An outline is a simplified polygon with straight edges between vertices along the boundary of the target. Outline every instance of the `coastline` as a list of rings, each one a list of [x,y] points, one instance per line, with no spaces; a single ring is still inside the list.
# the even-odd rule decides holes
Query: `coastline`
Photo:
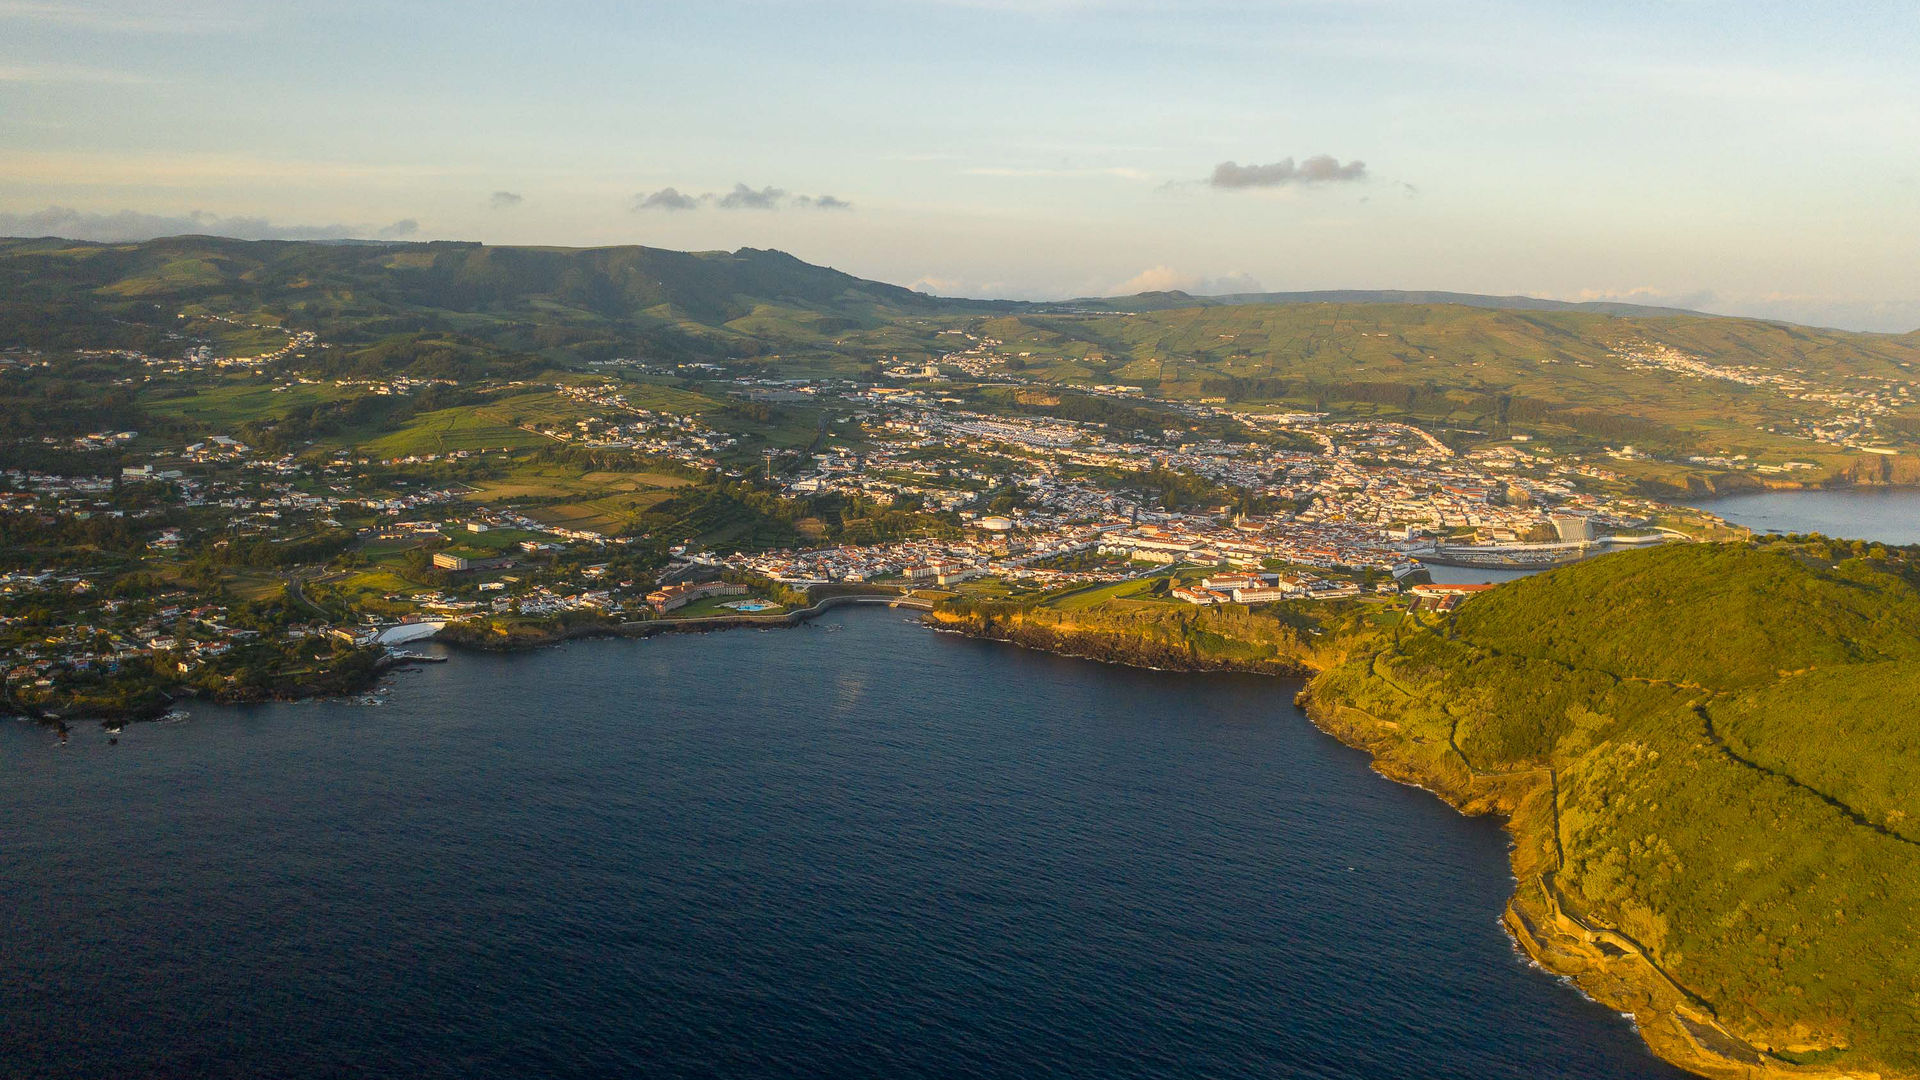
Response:
[[[1883,491],[1920,490],[1920,457],[1903,453],[1897,456],[1857,457],[1852,464],[1815,479],[1803,480],[1756,476],[1750,473],[1730,472],[1689,478],[1686,485],[1648,481],[1639,485],[1646,496],[1665,499],[1718,498],[1757,493],[1865,490]]]
[[[625,622],[598,620],[567,626],[551,626],[536,634],[485,636],[466,628],[466,624],[453,623],[429,639],[451,646],[485,652],[508,652],[547,646],[574,640],[609,637],[644,638],[666,633],[695,633],[755,627],[764,629],[796,627],[838,607],[858,604],[931,611],[932,602],[906,595],[858,593],[824,597],[807,607],[770,615],[745,614],[682,619],[659,619]]]
[[[1228,658],[1206,658],[1170,643],[1114,633],[1097,633],[993,617],[958,613],[936,608],[929,611],[925,621],[934,629],[1074,658],[1150,670],[1188,672],[1238,672],[1293,678],[1308,678],[1317,670],[1302,657],[1278,656],[1256,661]]]
[[[1320,730],[1372,756],[1374,770],[1394,782],[1423,788],[1467,815],[1499,814],[1512,840],[1511,866],[1517,883],[1501,919],[1517,946],[1543,970],[1566,979],[1595,1002],[1630,1017],[1651,1051],[1670,1063],[1715,1080],[1757,1080],[1792,1077],[1805,1080],[1879,1077],[1793,1064],[1753,1047],[1718,1024],[1710,1005],[1670,977],[1629,934],[1567,911],[1553,878],[1559,864],[1555,777],[1549,768],[1498,774],[1476,773],[1453,757],[1424,761],[1397,737],[1399,726],[1364,711],[1317,698],[1312,682],[1295,698],[1304,713]]]
[[[745,628],[789,628],[809,621],[830,610],[851,604],[881,605],[928,612],[931,602],[902,594],[854,593],[825,597],[806,608],[770,615],[736,615],[624,622],[597,620],[570,625],[548,624],[534,632],[488,637],[458,630],[455,623],[427,639],[457,648],[490,653],[514,652],[550,646],[573,640],[606,637],[643,638],[665,633],[693,633]],[[143,722],[162,718],[187,701],[202,700],[224,705],[264,704],[360,694],[372,689],[386,672],[416,662],[411,656],[389,652],[375,659],[366,670],[337,683],[310,682],[259,693],[226,693],[208,696],[178,686],[156,691],[157,697],[121,707],[84,706],[30,707],[7,701],[6,707],[23,719],[64,729],[69,725],[93,720],[108,725]],[[323,674],[331,677],[340,673],[336,667]]]
[[[926,621],[936,629],[1070,657],[1166,671],[1270,674],[1308,680],[1294,699],[1311,723],[1335,739],[1370,754],[1373,770],[1389,780],[1428,791],[1467,816],[1500,815],[1512,840],[1510,865],[1517,883],[1501,919],[1516,946],[1542,970],[1568,980],[1589,999],[1631,1018],[1644,1043],[1662,1060],[1714,1080],[1895,1080],[1882,1074],[1840,1071],[1785,1061],[1750,1045],[1720,1025],[1709,1004],[1674,980],[1627,933],[1568,911],[1553,878],[1559,865],[1556,778],[1548,768],[1501,774],[1477,774],[1453,757],[1421,758],[1399,738],[1399,724],[1314,696],[1314,677],[1322,668],[1303,659],[1295,670],[1165,655],[1166,663],[1147,664],[1103,635],[1010,633],[989,620],[984,627],[937,612]]]
[[[1637,1031],[1657,1057],[1711,1079],[1893,1080],[1882,1075],[1794,1064],[1752,1046],[1721,1026],[1708,1003],[1676,981],[1626,932],[1569,911],[1553,878],[1559,865],[1557,779],[1549,768],[1503,773],[1477,773],[1456,756],[1424,754],[1400,737],[1400,724],[1315,695],[1315,675],[1326,669],[1328,657],[1309,653],[1257,662],[1229,657],[1204,657],[1135,635],[1023,625],[942,610],[927,600],[896,594],[845,594],[822,598],[808,607],[774,615],[737,615],[627,622],[598,621],[549,628],[540,636],[467,641],[455,636],[444,643],[481,652],[510,652],[579,639],[798,626],[842,605],[874,605],[921,611],[929,628],[1064,656],[1159,671],[1252,673],[1308,680],[1294,700],[1317,728],[1346,744],[1369,753],[1374,771],[1395,782],[1422,788],[1467,815],[1499,814],[1512,840],[1510,863],[1516,884],[1501,917],[1511,939],[1541,969],[1568,980],[1591,1000],[1633,1019]],[[227,704],[262,703],[357,692],[353,690],[314,690],[204,699]],[[80,719],[155,719],[184,697],[142,716],[41,716],[40,722],[61,725]],[[384,673],[411,660],[387,654],[364,677],[362,691]]]
[[[371,659],[363,670],[352,671],[344,662],[315,675],[310,681],[272,689],[207,693],[185,686],[155,687],[136,701],[118,705],[25,705],[15,700],[10,692],[5,696],[5,706],[18,718],[66,730],[70,724],[93,721],[108,725],[143,722],[164,718],[187,701],[206,701],[222,705],[244,705],[299,701],[320,697],[352,696],[374,689],[384,672],[413,663],[416,658],[388,653]]]

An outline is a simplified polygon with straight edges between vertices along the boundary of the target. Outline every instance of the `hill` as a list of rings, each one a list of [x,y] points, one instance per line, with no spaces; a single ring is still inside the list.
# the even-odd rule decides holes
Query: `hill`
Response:
[[[1650,1043],[1671,1059],[1712,1075],[1752,1075],[1742,1070],[1802,1065],[1821,1075],[1920,1075],[1920,943],[1911,932],[1911,912],[1920,900],[1920,726],[1905,705],[1920,686],[1920,603],[1914,554],[1819,543],[1684,545],[1610,556],[1504,586],[1440,617],[1416,618],[1314,679],[1305,697],[1318,723],[1375,753],[1382,772],[1430,787],[1465,808],[1510,813],[1518,887],[1507,921],[1530,952],[1604,1002],[1634,1012]]]
[[[431,339],[458,351],[551,353],[596,359],[637,350],[670,357],[708,359],[793,345],[823,345],[859,332],[882,332],[903,317],[999,310],[995,305],[940,299],[803,262],[782,252],[752,249],[690,253],[634,246],[587,249],[504,247],[454,242],[341,244],[186,236],[132,244],[98,244],[53,240],[0,240],[0,344],[52,347],[81,343],[169,319],[181,311],[257,317],[352,345]]]
[[[1811,462],[1860,482],[1896,479],[1880,475],[1890,462],[1840,458],[1859,446],[1911,447],[1920,428],[1920,404],[1913,391],[1920,337],[1817,330],[1780,323],[1702,315],[1494,309],[1447,303],[1315,303],[1167,307],[1071,313],[1013,312],[979,319],[976,332],[1021,356],[1021,375],[1044,382],[1132,385],[1157,397],[1403,420],[1496,438],[1522,433],[1577,452],[1629,445],[1674,463],[1692,457]],[[1608,467],[1661,486],[1688,486],[1686,471],[1651,467],[1630,456]]]
[[[1920,457],[1866,452],[1920,448],[1920,335],[1863,334],[1621,305],[1572,305],[1521,297],[1346,291],[1198,298],[1177,292],[1054,304],[946,299],[846,274],[773,251],[679,252],[635,246],[577,249],[448,243],[332,243],[177,237],[129,245],[0,239],[0,348],[123,348],[162,352],[217,333],[236,355],[261,355],[279,341],[260,327],[313,331],[327,348],[307,353],[301,370],[374,376],[400,372],[468,381],[629,357],[650,363],[731,362],[739,374],[876,378],[897,359],[914,372],[936,362],[949,377],[1089,387],[1125,385],[1166,400],[1411,421],[1470,443],[1523,434],[1580,455],[1634,447],[1606,469],[1655,492],[1755,483],[1762,462],[1776,481],[1920,482]]]

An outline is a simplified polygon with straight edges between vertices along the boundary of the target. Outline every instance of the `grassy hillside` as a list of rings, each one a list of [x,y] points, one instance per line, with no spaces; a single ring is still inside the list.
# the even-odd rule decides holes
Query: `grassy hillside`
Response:
[[[1446,303],[1286,303],[1176,307],[1128,314],[1011,313],[985,327],[1009,346],[1037,345],[1079,355],[1155,362],[1158,377],[1178,381],[1202,377],[1176,365],[1217,364],[1205,373],[1218,377],[1350,378],[1354,371],[1408,375],[1443,371],[1464,360],[1484,368],[1470,377],[1489,384],[1528,370],[1523,365],[1571,365],[1577,370],[1557,373],[1575,386],[1610,380],[1618,361],[1586,370],[1578,365],[1610,361],[1617,346],[1641,340],[1703,355],[1722,365],[1754,366],[1780,372],[1827,372],[1905,378],[1920,360],[1914,337],[1815,329],[1767,321],[1686,314],[1611,314],[1581,311],[1500,310]]]
[[[1231,670],[1298,676],[1339,663],[1352,646],[1376,633],[1385,610],[1362,602],[1299,601],[1251,608],[1238,605],[1199,608],[1169,594],[1172,576],[1158,575],[1107,584],[1004,596],[972,591],[941,600],[929,618],[938,626],[1027,647],[1143,667],[1179,670]],[[1190,581],[1202,575],[1190,571],[1181,577]]]
[[[400,349],[410,345],[456,351],[566,352],[592,358],[643,351],[664,356],[712,357],[785,345],[814,346],[877,331],[876,348],[888,345],[891,319],[985,309],[963,301],[946,301],[808,264],[781,252],[754,250],[689,253],[633,246],[592,249],[492,247],[469,243],[335,244],[178,237],[133,244],[97,244],[52,240],[0,240],[0,340],[46,348],[104,331],[139,340],[142,327],[168,327],[177,313],[239,314],[321,333],[327,340]]]
[[[1912,448],[1920,431],[1920,401],[1913,388],[1920,361],[1920,338],[1820,330],[1769,322],[1698,315],[1489,309],[1451,303],[1317,303],[1149,307],[1130,313],[1006,313],[977,321],[977,331],[1021,355],[1022,377],[1052,382],[1133,384],[1161,397],[1404,420],[1496,438],[1523,433],[1578,451],[1630,445],[1666,459],[1669,465],[1627,459],[1612,467],[1633,479],[1686,486],[1687,478],[1669,463],[1694,456],[1809,462],[1858,482],[1912,482],[1920,477],[1903,464],[1848,451],[1859,444]]]
[[[1587,454],[1631,445],[1658,460],[1628,455],[1606,468],[1653,489],[1711,484],[1715,461],[1811,465],[1794,479],[1920,483],[1920,455],[1869,455],[1860,447],[1920,451],[1920,335],[1863,334],[1626,306],[1555,305],[1526,298],[1417,293],[1317,293],[1198,299],[1179,292],[1051,305],[939,299],[760,250],[688,253],[638,247],[575,249],[420,243],[251,242],[179,236],[132,245],[0,239],[0,348],[129,347],[162,354],[207,341],[219,356],[261,356],[287,344],[286,330],[314,330],[322,342],[288,363],[302,371],[365,377],[404,373],[453,380],[512,379],[622,356],[654,363],[721,362],[775,376],[874,376],[895,357],[918,364],[969,345],[942,331],[967,331],[992,380],[1058,384],[1129,384],[1166,399],[1415,421],[1466,442],[1525,433],[1559,451]]]
[[[1910,926],[1920,895],[1920,833],[1911,824],[1920,765],[1920,724],[1909,706],[1920,683],[1920,599],[1910,553],[1777,543],[1759,546],[1681,546],[1615,555],[1501,587],[1439,620],[1405,625],[1314,680],[1309,695],[1316,719],[1378,754],[1384,771],[1426,784],[1465,805],[1511,813],[1521,882],[1510,923],[1548,964],[1573,975],[1601,1000],[1635,1011],[1654,1046],[1696,1069],[1774,1062],[1920,1076],[1920,944]]]

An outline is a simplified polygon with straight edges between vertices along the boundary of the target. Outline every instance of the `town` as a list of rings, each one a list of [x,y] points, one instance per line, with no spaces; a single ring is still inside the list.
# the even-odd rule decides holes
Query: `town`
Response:
[[[1091,420],[1061,414],[1059,389],[1029,393],[995,340],[953,330],[969,343],[934,363],[881,370],[876,378],[774,378],[710,365],[599,364],[561,378],[489,380],[475,387],[445,376],[326,376],[311,362],[326,346],[307,332],[283,333],[284,346],[227,360],[181,333],[179,359],[89,349],[74,362],[119,365],[121,383],[191,405],[209,394],[300,402],[316,438],[290,444],[287,422],[237,414],[226,431],[187,411],[167,418],[166,431],[119,429],[20,438],[79,467],[0,471],[0,516],[13,557],[0,581],[0,662],[7,706],[24,711],[153,708],[184,693],[240,696],[349,685],[321,676],[346,664],[380,663],[420,636],[490,627],[509,636],[650,622],[781,617],[825,587],[933,597],[1010,590],[1029,597],[1160,575],[1174,604],[1267,606],[1351,602],[1418,603],[1433,565],[1538,569],[1624,545],[1685,538],[1717,526],[1703,515],[1634,494],[1590,458],[1559,453],[1530,436],[1452,444],[1411,423],[1153,398],[1134,385],[1098,384],[1078,390]],[[317,410],[343,407],[402,428],[351,442],[328,437]],[[755,539],[701,512],[667,513],[698,502],[792,524]],[[1687,359],[1637,350],[1633,360],[1700,375]],[[261,331],[251,320],[199,317],[194,324]],[[427,438],[413,416],[450,418]]]

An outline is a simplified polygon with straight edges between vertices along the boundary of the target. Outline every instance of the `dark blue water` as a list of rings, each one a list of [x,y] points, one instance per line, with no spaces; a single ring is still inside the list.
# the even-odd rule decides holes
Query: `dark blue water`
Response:
[[[1693,505],[1759,532],[1809,533],[1818,532],[1828,536],[1901,545],[1920,544],[1920,490],[1900,488],[1863,488],[1853,489],[1759,492],[1697,502]]]
[[[1630,1025],[1517,958],[1496,922],[1510,883],[1498,824],[1461,818],[1426,793],[1390,784],[1299,716],[1285,681],[1141,673],[932,634],[890,612],[849,612],[807,629],[587,643],[512,657],[471,656],[399,678],[388,708],[325,704],[194,710],[190,721],[129,727],[114,747],[97,728],[76,729],[67,745],[24,721],[0,726],[0,1074],[28,1076],[1431,1077],[1676,1077],[1646,1054]]]

